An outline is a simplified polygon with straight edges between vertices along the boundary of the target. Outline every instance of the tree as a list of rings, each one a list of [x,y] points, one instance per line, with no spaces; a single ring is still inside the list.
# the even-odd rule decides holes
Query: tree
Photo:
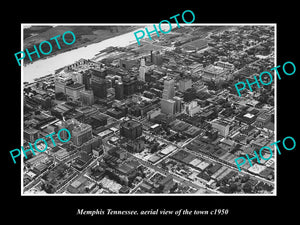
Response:
[[[241,182],[244,183],[245,183],[249,180],[250,176],[251,175],[246,174],[242,177]]]
[[[170,189],[170,193],[174,193],[174,192],[178,187],[178,183],[175,183]]]
[[[238,185],[235,183],[231,183],[229,187],[229,191],[230,193],[234,193],[237,192],[238,188]]]
[[[243,191],[246,193],[252,193],[252,187],[250,183],[248,182],[246,183],[245,183],[243,187]]]
[[[146,177],[146,174],[142,171],[140,175],[143,179],[144,178]]]
[[[162,169],[166,170],[167,168],[167,164],[163,161],[162,160],[160,164]]]
[[[169,128],[168,128],[165,130],[167,135],[170,135],[171,133]]]
[[[158,149],[159,143],[157,142],[155,143],[151,146],[150,151],[152,153],[156,152]]]

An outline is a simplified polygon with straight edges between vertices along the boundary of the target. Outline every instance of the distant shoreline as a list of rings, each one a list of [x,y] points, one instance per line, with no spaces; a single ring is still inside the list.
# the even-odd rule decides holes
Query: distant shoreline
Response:
[[[37,58],[36,58],[31,61],[28,59],[23,61],[23,64],[26,68],[26,66],[31,64],[39,60],[50,58],[52,57],[68,51],[74,50],[82,47],[86,47],[89,45],[101,42],[102,41],[127,33],[128,33],[139,28],[139,26],[128,26],[127,29],[125,29],[117,33],[112,33],[113,35],[105,37],[98,37],[86,42],[79,42],[83,40],[82,39],[78,42],[76,43],[75,41],[75,45],[70,45],[70,47],[68,48],[63,48],[59,50],[57,50],[53,52],[49,55],[40,55],[43,57]],[[119,26],[121,25],[117,25],[115,26]],[[125,24],[124,26],[126,26]]]

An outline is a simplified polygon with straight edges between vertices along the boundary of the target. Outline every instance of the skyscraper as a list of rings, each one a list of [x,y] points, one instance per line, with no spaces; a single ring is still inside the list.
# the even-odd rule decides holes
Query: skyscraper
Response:
[[[190,116],[195,116],[193,115],[197,113],[200,112],[201,108],[200,104],[199,106],[197,102],[198,101],[192,101],[190,102],[185,104],[184,112]]]
[[[157,51],[152,53],[152,50],[151,52],[151,62],[156,65],[162,65],[163,60],[162,58],[162,54],[161,56],[160,52]]]
[[[145,60],[143,57],[141,60],[141,64],[139,70],[139,80],[140,80],[144,82],[145,82],[145,74],[147,70],[145,64]]]
[[[179,97],[175,96],[173,99],[175,102],[175,113],[181,112],[182,110],[182,103],[183,99]]]
[[[82,101],[83,105],[89,105],[89,106],[94,104],[94,95],[92,90],[84,90],[80,91],[80,100]]]
[[[164,83],[164,87],[162,97],[164,99],[171,99],[175,96],[174,81],[175,80],[171,79],[169,80],[165,80]]]
[[[97,70],[91,69],[92,73],[91,80],[91,87],[94,93],[94,96],[99,98],[104,99],[107,97],[107,86],[105,76],[106,78],[107,72],[105,69]]]
[[[82,74],[82,84],[86,85],[85,86],[85,89],[90,89],[91,87],[91,80],[90,82],[91,77],[91,73],[88,71],[84,71]]]
[[[123,78],[124,92],[124,96],[128,96],[134,94],[137,88],[136,87],[136,81],[137,81],[135,77],[125,77]]]
[[[83,84],[83,77],[82,73],[76,73],[76,79],[77,83]]]
[[[171,99],[162,99],[161,102],[161,112],[165,114],[173,115],[175,112],[175,101]]]
[[[61,74],[57,77],[55,79],[55,93],[64,93],[65,95],[66,91],[66,86],[73,83],[72,79],[69,74],[65,73],[64,73],[62,74]]]
[[[71,133],[74,128],[75,127],[79,125],[80,123],[79,121],[73,118],[65,121],[63,117],[63,121],[61,121],[57,122],[58,127],[56,132],[58,132],[58,130],[60,130],[64,128],[68,129]],[[60,137],[64,140],[65,140],[69,137],[68,133],[64,130],[60,132]],[[71,136],[72,138],[72,135]]]
[[[141,65],[139,66],[145,67],[145,59],[143,58],[141,58]]]
[[[124,86],[122,82],[118,81],[116,81],[115,86],[115,99],[120,100],[124,99]]]
[[[152,71],[147,71],[145,74],[145,81],[146,83],[151,81],[151,76],[153,75],[153,71],[151,70]]]
[[[66,89],[66,94],[68,98],[69,99],[73,101],[78,101],[80,98],[80,92],[84,90],[84,85],[82,84],[76,83],[71,84],[67,85],[65,89]]]
[[[145,82],[145,78],[146,68],[141,66],[139,69],[139,80],[143,81],[144,82]]]

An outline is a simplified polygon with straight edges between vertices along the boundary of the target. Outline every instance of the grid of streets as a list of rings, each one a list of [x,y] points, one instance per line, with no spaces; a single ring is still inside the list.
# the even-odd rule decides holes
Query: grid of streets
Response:
[[[141,40],[141,46],[132,43],[126,47],[109,47],[100,52],[91,59],[81,59],[58,70],[54,73],[23,84],[23,147],[27,146],[38,138],[45,138],[48,143],[47,151],[33,155],[27,152],[27,159],[23,158],[23,194],[159,194],[275,194],[275,161],[274,157],[267,161],[252,161],[252,167],[246,162],[242,167],[242,172],[238,171],[234,159],[245,155],[254,156],[253,151],[274,142],[274,104],[275,84],[249,91],[239,97],[234,86],[239,80],[253,79],[253,76],[274,67],[275,43],[275,25],[195,25],[172,29],[168,35],[152,36],[152,40]],[[62,143],[56,140],[55,148],[51,140],[44,137],[63,128],[70,130],[72,137],[68,143]],[[267,159],[269,153],[265,152],[263,157]],[[97,27],[93,26],[93,32],[97,31]],[[90,26],[81,26],[87,30]]]

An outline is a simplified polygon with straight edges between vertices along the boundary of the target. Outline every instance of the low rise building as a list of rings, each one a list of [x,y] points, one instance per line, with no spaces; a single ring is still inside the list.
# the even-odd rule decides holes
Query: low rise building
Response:
[[[225,137],[228,136],[230,127],[230,123],[225,120],[219,119],[217,119],[211,122],[212,127],[218,130],[220,134],[221,135]]]

